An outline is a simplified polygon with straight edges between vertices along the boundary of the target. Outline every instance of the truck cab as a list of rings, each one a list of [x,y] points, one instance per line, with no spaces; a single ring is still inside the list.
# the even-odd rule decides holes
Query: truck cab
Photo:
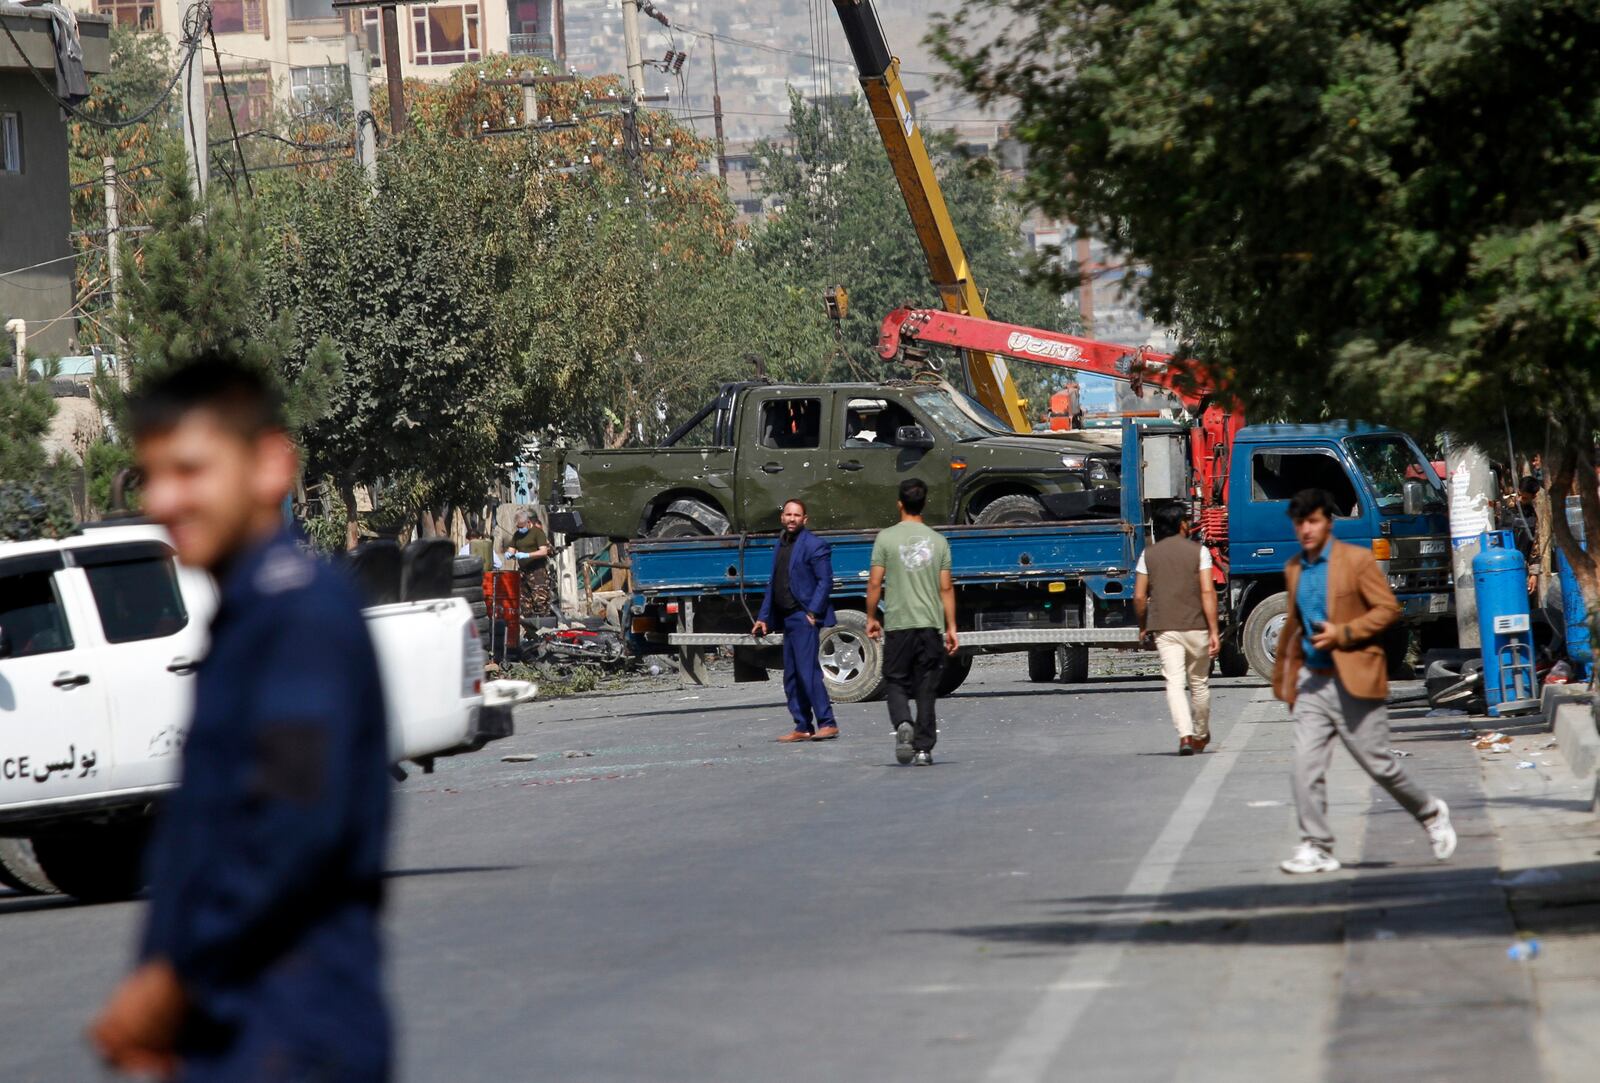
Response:
[[[1326,488],[1341,508],[1333,526],[1336,539],[1373,550],[1403,607],[1407,624],[1454,620],[1449,534],[1444,489],[1436,471],[1407,433],[1360,423],[1331,422],[1305,425],[1248,425],[1235,434],[1228,474],[1228,549],[1230,610],[1240,625],[1240,646],[1256,672],[1269,675],[1287,604],[1282,573],[1285,563],[1300,551],[1286,510],[1292,494],[1306,488]]]

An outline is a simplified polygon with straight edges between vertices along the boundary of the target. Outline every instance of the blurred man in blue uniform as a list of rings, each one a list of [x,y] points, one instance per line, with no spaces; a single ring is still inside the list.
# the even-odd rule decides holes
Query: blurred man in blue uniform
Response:
[[[381,990],[379,922],[389,805],[387,739],[379,671],[355,593],[340,575],[301,552],[282,521],[282,503],[297,474],[297,454],[283,426],[281,404],[269,377],[244,364],[211,356],[158,377],[134,403],[132,412],[145,513],[169,529],[180,560],[212,571],[222,592],[207,657],[199,668],[180,786],[163,807],[150,854],[151,907],[137,967],[113,994],[90,1033],[106,1060],[120,1069],[188,1081],[382,1081],[390,1074],[390,1028]]]
[[[803,502],[792,498],[784,504],[779,517],[782,528],[775,551],[773,569],[751,635],[765,637],[772,623],[780,624],[783,635],[783,684],[795,729],[777,739],[783,743],[833,739],[839,736],[818,653],[820,630],[837,624],[834,610],[829,600],[833,581],[830,544],[807,529],[807,510]]]

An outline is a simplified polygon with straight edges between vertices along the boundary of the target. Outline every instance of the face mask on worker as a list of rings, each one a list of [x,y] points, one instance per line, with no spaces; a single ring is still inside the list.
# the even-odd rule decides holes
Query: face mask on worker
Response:
[[[515,534],[519,537],[526,534],[530,528],[526,525],[519,525],[515,530]]]

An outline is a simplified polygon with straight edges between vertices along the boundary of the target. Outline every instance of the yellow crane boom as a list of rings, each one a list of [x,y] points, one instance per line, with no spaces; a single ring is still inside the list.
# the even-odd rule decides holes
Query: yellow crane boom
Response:
[[[859,73],[859,80],[883,142],[929,266],[931,276],[947,312],[987,319],[987,314],[952,221],[930,157],[901,82],[898,58],[891,55],[871,0],[833,0]],[[1018,432],[1032,431],[1024,405],[1003,358],[988,353],[968,351],[966,357],[968,378],[974,395],[991,411],[1008,422]]]

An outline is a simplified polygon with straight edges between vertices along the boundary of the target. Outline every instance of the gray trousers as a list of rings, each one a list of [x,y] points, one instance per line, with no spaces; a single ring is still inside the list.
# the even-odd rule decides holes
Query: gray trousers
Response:
[[[1335,737],[1340,738],[1358,764],[1419,822],[1433,799],[1405,773],[1390,751],[1390,728],[1384,701],[1361,699],[1347,693],[1335,676],[1317,674],[1302,668],[1293,712],[1294,732],[1293,788],[1302,839],[1325,850],[1331,850],[1334,838],[1327,821],[1326,777]]]

